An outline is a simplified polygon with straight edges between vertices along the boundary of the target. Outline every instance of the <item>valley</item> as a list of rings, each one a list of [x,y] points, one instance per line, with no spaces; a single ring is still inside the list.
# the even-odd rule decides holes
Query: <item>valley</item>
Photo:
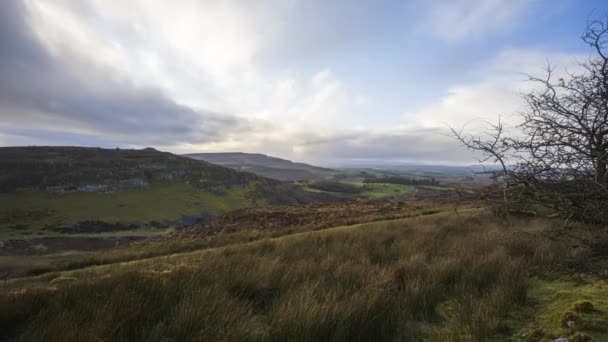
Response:
[[[4,179],[1,184],[0,279],[4,290],[0,297],[3,312],[0,338],[86,340],[102,337],[114,340],[176,338],[184,337],[272,341],[306,336],[307,340],[329,339],[472,340],[546,340],[573,333],[601,340],[608,337],[606,266],[605,234],[588,225],[578,226],[576,239],[559,235],[559,220],[544,218],[519,218],[508,223],[491,214],[485,203],[466,194],[484,185],[484,179],[456,172],[367,169],[332,170],[322,178],[287,182],[152,150],[115,150],[68,148],[0,149]],[[563,327],[563,315],[573,315],[578,322],[574,332]],[[96,293],[109,298],[101,314]],[[571,309],[580,302],[591,303],[593,310]],[[592,234],[597,246],[577,244]],[[130,315],[122,311],[126,302]]]
[[[0,342],[327,342],[608,342],[608,13],[605,0],[571,1],[526,0],[282,1],[200,1],[0,0],[0,321]]]
[[[134,243],[155,236],[169,234],[236,209],[280,205],[379,200],[421,200],[446,196],[451,187],[381,183],[383,178],[406,176],[412,174],[378,170],[332,170],[260,155],[234,154],[229,161],[230,168],[157,151],[153,149],[129,150],[69,147],[26,147],[22,148],[0,148],[0,190],[0,256],[16,254],[31,255],[107,248]],[[286,179],[295,168],[318,171],[317,180],[283,181],[244,171],[244,163],[253,161],[259,166],[271,167]],[[419,173],[417,179],[432,179]],[[450,174],[444,174],[442,179],[449,179]],[[373,183],[365,182],[371,178],[375,179]],[[221,154],[224,165],[226,156]]]

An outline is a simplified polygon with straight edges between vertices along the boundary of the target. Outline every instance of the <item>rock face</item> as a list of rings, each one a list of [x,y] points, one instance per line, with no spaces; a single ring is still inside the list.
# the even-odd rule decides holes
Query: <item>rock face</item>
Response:
[[[53,194],[61,194],[73,192],[107,192],[143,188],[155,182],[187,182],[202,189],[220,186],[228,187],[245,185],[260,178],[254,175],[211,164],[150,149],[138,150],[127,150],[75,147],[0,147],[0,192],[9,192],[21,189],[44,189]]]
[[[57,195],[76,192],[84,192],[107,193],[118,191],[148,187],[148,182],[142,178],[133,178],[129,179],[115,181],[109,180],[107,184],[70,184],[46,187],[47,192]]]
[[[56,195],[61,195],[66,193],[75,192],[109,192],[109,187],[104,184],[83,184],[79,185],[73,184],[66,184],[68,185],[50,186],[46,187],[47,192]]]

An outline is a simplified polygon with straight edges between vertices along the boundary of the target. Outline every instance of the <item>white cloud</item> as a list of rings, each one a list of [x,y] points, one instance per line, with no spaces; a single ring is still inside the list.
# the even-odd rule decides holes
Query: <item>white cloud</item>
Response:
[[[418,19],[419,31],[429,32],[442,39],[450,41],[459,40],[473,36],[479,36],[491,32],[509,29],[516,23],[516,19],[523,14],[535,0],[437,0],[433,1],[414,1],[409,7],[410,16]]]
[[[447,94],[433,103],[428,104],[414,111],[403,114],[402,119],[405,125],[409,127],[450,127],[460,128],[465,126],[474,132],[486,127],[486,122],[496,122],[499,117],[512,126],[516,125],[518,121],[518,113],[525,109],[521,94],[531,90],[537,85],[527,81],[527,75],[543,75],[547,61],[556,66],[556,72],[563,72],[567,69],[571,71],[577,68],[576,60],[583,60],[583,55],[557,53],[537,50],[504,50],[476,71],[478,81],[470,84],[456,85],[447,90]]]
[[[368,106],[372,104],[372,99],[364,95],[358,95],[355,99],[354,101],[355,105],[364,107]]]
[[[282,21],[292,7],[275,3],[250,6],[228,1],[205,1],[183,0],[171,5],[163,1],[111,1],[92,0],[81,2],[50,2],[39,0],[29,0],[31,23],[47,46],[59,59],[68,55],[75,61],[84,61],[88,64],[108,66],[112,68],[114,77],[126,80],[140,86],[160,87],[180,104],[220,113],[231,113],[245,118],[271,120],[290,129],[294,127],[310,127],[317,123],[333,128],[348,109],[346,104],[356,102],[329,68],[310,76],[294,74],[288,70],[260,70],[256,62],[256,56],[274,42],[274,32],[280,32]]]

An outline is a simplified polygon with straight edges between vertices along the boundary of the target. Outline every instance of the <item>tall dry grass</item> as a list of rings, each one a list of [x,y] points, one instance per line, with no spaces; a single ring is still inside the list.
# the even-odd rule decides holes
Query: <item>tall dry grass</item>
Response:
[[[502,322],[510,310],[526,300],[527,280],[531,272],[549,267],[565,255],[559,242],[533,237],[549,223],[538,221],[522,221],[511,227],[504,226],[490,216],[478,215],[464,218],[441,216],[364,225],[359,228],[315,232],[238,246],[231,246],[195,256],[152,262],[97,275],[89,273],[81,278],[61,285],[39,284],[22,291],[13,288],[0,294],[0,339],[60,341],[217,341],[240,340],[263,341],[370,341],[388,340],[417,341],[428,339],[451,341],[485,341],[505,329]]]
[[[182,230],[170,235],[154,237],[143,242],[130,245],[119,246],[112,249],[74,253],[61,253],[46,255],[17,255],[0,258],[0,279],[33,276],[54,272],[64,271],[128,261],[146,259],[178,253],[184,253],[265,239],[270,239],[293,234],[333,227],[427,215],[453,210],[454,203],[426,202],[346,202],[330,204],[274,206],[258,208],[250,208],[234,211],[215,218],[211,221]],[[478,203],[468,202],[461,205],[462,209],[478,208]]]

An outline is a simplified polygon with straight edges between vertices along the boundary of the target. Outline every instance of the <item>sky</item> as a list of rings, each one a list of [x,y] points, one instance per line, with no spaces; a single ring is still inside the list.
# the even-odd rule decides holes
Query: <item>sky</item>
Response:
[[[69,145],[132,148],[152,147],[176,153],[203,152],[255,152],[322,165],[333,165],[365,162],[400,162],[434,164],[474,164],[475,158],[450,135],[449,127],[481,133],[485,121],[495,122],[499,116],[515,126],[518,113],[525,109],[520,94],[533,89],[525,74],[541,75],[548,61],[561,70],[570,70],[590,56],[590,51],[580,39],[587,19],[607,12],[608,4],[598,0],[359,0],[232,0],[1,0],[0,11],[0,146],[43,145]]]

